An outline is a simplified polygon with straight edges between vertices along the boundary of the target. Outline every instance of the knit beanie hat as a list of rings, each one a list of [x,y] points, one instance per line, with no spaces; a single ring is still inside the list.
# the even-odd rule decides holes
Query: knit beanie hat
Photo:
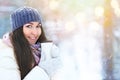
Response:
[[[19,8],[15,11],[12,13],[10,19],[11,17],[11,21],[12,31],[13,31],[21,27],[25,24],[33,21],[37,21],[37,22],[41,23],[41,18],[39,13],[36,9],[29,7],[22,7],[20,8]]]

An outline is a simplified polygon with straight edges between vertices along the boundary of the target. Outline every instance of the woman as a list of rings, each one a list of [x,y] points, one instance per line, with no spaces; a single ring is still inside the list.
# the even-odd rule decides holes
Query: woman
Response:
[[[41,18],[38,11],[36,9],[29,7],[22,7],[18,9],[11,14],[11,18],[12,32],[5,35],[3,37],[0,41],[1,46],[0,47],[1,52],[0,55],[0,79],[3,80],[50,80],[50,78],[57,69],[57,67],[59,63],[58,49],[57,48],[52,42],[47,42],[47,40],[46,38],[42,27]]]

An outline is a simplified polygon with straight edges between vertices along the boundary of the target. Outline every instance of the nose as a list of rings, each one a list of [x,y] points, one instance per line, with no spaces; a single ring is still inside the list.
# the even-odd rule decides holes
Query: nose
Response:
[[[33,35],[37,35],[38,33],[38,29],[37,28],[33,28],[31,31],[31,32]]]

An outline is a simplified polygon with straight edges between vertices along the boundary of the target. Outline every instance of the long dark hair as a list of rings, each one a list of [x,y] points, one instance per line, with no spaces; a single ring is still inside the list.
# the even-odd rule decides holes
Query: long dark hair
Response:
[[[35,65],[35,60],[31,50],[30,44],[29,43],[25,37],[23,33],[23,27],[21,27],[17,29],[10,33],[10,39],[13,46],[14,53],[18,64],[21,76],[21,78],[22,80],[33,67],[34,63]],[[41,42],[39,43],[43,42],[46,42],[47,40],[44,33],[43,29],[41,26],[41,31],[42,31],[41,35],[38,40],[37,42]]]

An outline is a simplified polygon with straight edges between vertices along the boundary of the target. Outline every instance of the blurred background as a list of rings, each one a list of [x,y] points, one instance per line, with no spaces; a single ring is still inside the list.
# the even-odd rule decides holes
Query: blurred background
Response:
[[[48,39],[53,40],[54,43],[58,45],[60,49],[63,66],[61,70],[56,76],[53,80],[120,80],[120,28],[120,0],[11,0],[13,1],[9,0],[3,1],[5,0],[0,0],[0,37],[7,32],[11,31],[10,23],[10,19],[9,18],[12,11],[13,11],[19,7],[24,6],[30,6],[35,8],[39,10],[42,17],[43,25]]]

